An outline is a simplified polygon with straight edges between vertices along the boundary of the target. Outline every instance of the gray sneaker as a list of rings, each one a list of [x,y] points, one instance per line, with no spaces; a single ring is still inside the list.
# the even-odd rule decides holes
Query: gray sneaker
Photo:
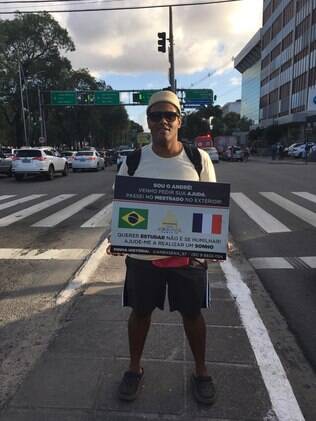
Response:
[[[193,373],[191,377],[191,382],[193,395],[197,402],[202,403],[207,405],[211,405],[215,402],[216,398],[216,390],[211,376],[195,376]]]
[[[132,401],[136,399],[141,389],[142,383],[143,385],[144,370],[142,368],[142,373],[140,374],[134,372],[128,371],[125,372],[118,389],[118,396],[120,400],[128,401]]]

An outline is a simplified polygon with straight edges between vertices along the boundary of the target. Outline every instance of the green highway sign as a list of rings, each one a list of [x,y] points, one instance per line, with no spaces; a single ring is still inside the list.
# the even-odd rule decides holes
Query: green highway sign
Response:
[[[133,94],[133,102],[139,103],[141,105],[148,105],[150,99],[152,95],[156,92],[158,92],[158,90],[142,90],[138,92]]]
[[[51,101],[50,99],[51,105],[56,105],[67,106],[76,105],[77,103],[77,96],[75,91],[51,91],[50,95],[51,99]]]
[[[208,100],[212,102],[213,98],[213,90],[211,89],[186,89],[185,92],[186,101],[189,102],[192,100],[195,101],[199,100],[206,101]]]
[[[119,91],[96,91],[95,94],[95,105],[120,105],[120,98]]]

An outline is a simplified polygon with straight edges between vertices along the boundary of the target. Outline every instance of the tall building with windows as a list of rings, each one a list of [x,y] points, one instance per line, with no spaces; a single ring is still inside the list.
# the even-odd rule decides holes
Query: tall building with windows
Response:
[[[308,117],[316,113],[316,0],[263,0],[263,21],[261,49],[261,75],[260,108],[260,125],[266,127],[275,124],[298,128],[303,136],[304,127]]]
[[[234,61],[234,66],[242,75],[242,84],[241,89],[242,93],[240,114],[252,120],[254,125],[258,125],[259,121],[260,88],[261,58],[261,30],[259,30],[251,39],[235,58]]]

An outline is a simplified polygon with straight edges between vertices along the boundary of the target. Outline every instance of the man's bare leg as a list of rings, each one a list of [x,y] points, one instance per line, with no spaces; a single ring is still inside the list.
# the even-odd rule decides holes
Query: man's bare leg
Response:
[[[140,362],[144,347],[146,338],[148,333],[151,322],[151,313],[144,315],[137,314],[133,309],[129,317],[128,326],[129,345],[130,353],[130,363],[129,370],[136,373],[141,373],[141,369]]]

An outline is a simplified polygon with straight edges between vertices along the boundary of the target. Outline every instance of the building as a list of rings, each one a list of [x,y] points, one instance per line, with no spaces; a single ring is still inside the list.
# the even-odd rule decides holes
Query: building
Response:
[[[240,115],[246,117],[253,121],[254,126],[259,124],[260,89],[261,65],[261,30],[258,30],[257,32],[247,44],[234,59],[234,66],[242,75],[242,83],[241,90],[242,94]]]
[[[232,112],[239,114],[240,114],[241,108],[241,100],[235,100],[237,101],[227,103],[222,107],[223,115],[224,116],[229,113]]]
[[[262,127],[273,125],[281,125],[286,129],[288,138],[303,139],[306,122],[314,115],[316,116],[316,0],[263,0],[263,25],[261,39],[261,77],[260,110],[259,122]]]

